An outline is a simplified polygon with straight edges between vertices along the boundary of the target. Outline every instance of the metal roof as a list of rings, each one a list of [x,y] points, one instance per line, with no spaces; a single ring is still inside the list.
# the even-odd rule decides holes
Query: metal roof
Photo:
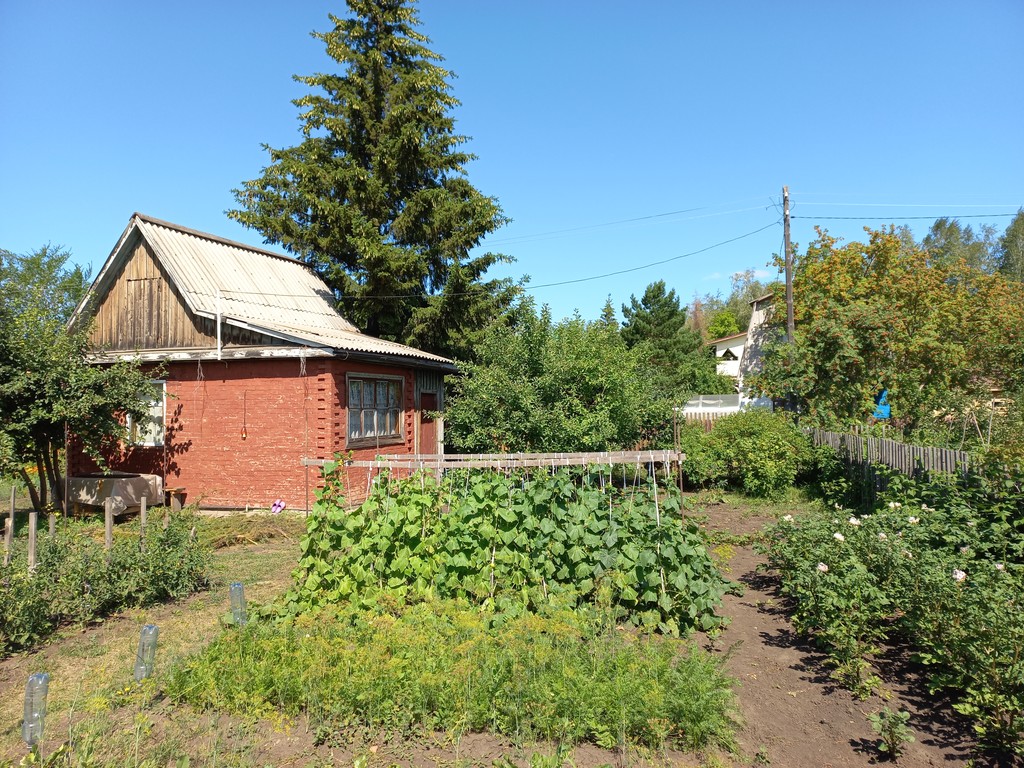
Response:
[[[365,335],[336,311],[332,291],[307,265],[292,258],[135,213],[97,278],[90,292],[102,292],[115,278],[121,262],[130,256],[135,233],[144,238],[193,313],[237,326],[251,329],[305,346],[332,349],[336,351],[402,357],[448,367],[453,364],[446,358],[404,345]]]

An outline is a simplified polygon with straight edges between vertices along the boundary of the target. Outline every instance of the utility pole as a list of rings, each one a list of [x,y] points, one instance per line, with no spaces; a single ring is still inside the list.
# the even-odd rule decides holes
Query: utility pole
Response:
[[[790,212],[788,186],[783,186],[784,255],[785,262],[786,300],[787,322],[787,343],[791,345],[794,340],[795,331],[793,285],[793,259],[790,240]]]

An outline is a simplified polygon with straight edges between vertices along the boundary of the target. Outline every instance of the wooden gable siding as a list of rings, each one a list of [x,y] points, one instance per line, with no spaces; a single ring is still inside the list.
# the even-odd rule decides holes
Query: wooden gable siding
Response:
[[[138,238],[128,259],[97,307],[91,341],[94,348],[119,351],[216,348],[216,321],[193,315],[144,240]],[[222,331],[222,346],[260,346],[279,345],[285,342],[255,332],[224,325]]]

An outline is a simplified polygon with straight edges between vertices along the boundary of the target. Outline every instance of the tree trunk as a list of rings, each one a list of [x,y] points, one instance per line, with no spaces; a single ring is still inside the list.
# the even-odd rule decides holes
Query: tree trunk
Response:
[[[38,485],[38,493],[39,505],[35,508],[41,512],[48,504],[47,484],[48,477],[46,473],[46,468],[44,464],[46,455],[46,450],[39,450],[36,456],[36,461]]]
[[[56,507],[64,511],[63,498],[63,493],[62,474],[60,470],[59,455],[59,448],[51,443],[48,447],[50,452],[43,451],[43,455],[46,466],[47,478],[47,483],[50,489],[52,504]]]
[[[39,510],[41,507],[38,492],[26,470],[22,467],[18,471],[29,492],[31,501],[34,509]]]
[[[50,445],[51,457],[50,462],[53,468],[53,503],[57,505],[63,514],[68,514],[68,501],[65,497],[65,479],[60,463],[60,445]]]

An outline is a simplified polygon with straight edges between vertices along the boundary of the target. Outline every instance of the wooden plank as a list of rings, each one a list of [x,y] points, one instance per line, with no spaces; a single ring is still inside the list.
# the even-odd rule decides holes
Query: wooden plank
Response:
[[[112,549],[113,543],[113,503],[112,499],[108,497],[104,502],[105,534],[105,549],[108,551]]]
[[[38,513],[33,509],[29,514],[28,543],[28,570],[30,574],[36,570],[37,543],[37,535]]]
[[[14,486],[12,485],[10,497],[10,501],[9,514],[7,519],[4,540],[4,567],[8,566],[10,562],[13,543],[14,523],[16,496],[16,492]]]
[[[147,504],[147,498],[144,494],[141,498],[140,513],[140,548],[145,549],[145,539],[147,524],[148,513]]]

